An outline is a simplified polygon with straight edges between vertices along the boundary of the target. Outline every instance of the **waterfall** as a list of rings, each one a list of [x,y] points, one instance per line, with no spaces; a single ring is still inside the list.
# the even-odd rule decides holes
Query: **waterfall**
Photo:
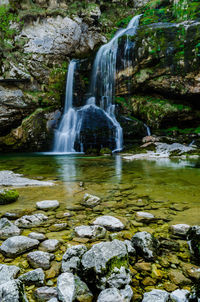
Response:
[[[144,122],[144,125],[147,131],[147,136],[151,136],[151,131],[149,126],[147,126]]]
[[[125,29],[120,29],[111,40],[111,41],[101,47],[97,53],[92,69],[91,82],[89,92],[90,98],[87,100],[86,105],[78,109],[73,107],[73,97],[74,75],[76,67],[76,60],[71,61],[69,66],[67,78],[66,93],[64,113],[58,129],[55,134],[54,147],[54,152],[75,152],[75,144],[78,140],[80,150],[84,152],[84,144],[81,136],[83,131],[83,123],[85,126],[88,116],[88,112],[101,116],[100,120],[107,119],[107,127],[109,124],[109,136],[113,136],[107,139],[111,142],[113,139],[115,146],[112,148],[114,153],[123,149],[123,131],[115,115],[115,106],[114,102],[115,92],[116,67],[117,63],[118,45],[119,38],[126,35],[126,39],[123,58],[124,62],[124,68],[129,67],[130,61],[130,43],[128,36],[135,36],[139,23],[140,15],[133,18]]]

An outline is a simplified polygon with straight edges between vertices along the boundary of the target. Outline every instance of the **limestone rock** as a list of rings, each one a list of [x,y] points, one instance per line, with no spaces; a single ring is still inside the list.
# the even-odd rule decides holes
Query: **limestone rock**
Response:
[[[149,292],[145,293],[144,292],[144,296],[142,302],[167,302],[169,298],[169,293],[165,292],[167,291],[159,290],[155,290],[155,289]]]
[[[97,218],[93,223],[95,225],[100,225],[104,227],[109,230],[114,231],[119,231],[124,229],[124,224],[118,219],[112,216],[101,216]]]
[[[122,289],[123,288],[131,282],[130,273],[122,266],[119,270],[117,267],[115,268],[114,269],[110,276],[108,277],[107,282],[108,287],[114,287],[118,289]]]
[[[157,240],[149,233],[147,232],[137,232],[132,238],[132,244],[138,254],[142,256],[145,260],[150,261],[151,261],[155,258],[156,252],[156,250],[158,246]]]
[[[40,268],[33,270],[26,273],[22,275],[17,279],[21,280],[25,285],[31,285],[33,284],[37,286],[41,286],[44,285],[45,275],[42,269]]]
[[[188,302],[189,300],[188,301],[189,293],[191,293],[187,290],[182,290],[178,289],[174,291],[170,294],[170,297],[172,301],[173,302]]]
[[[58,208],[60,204],[59,203],[57,200],[46,200],[38,202],[36,204],[37,209],[43,210],[46,211]]]
[[[11,281],[4,283],[0,285],[0,301],[4,302],[20,302],[25,301],[23,302],[28,302],[24,289],[22,282],[19,280],[11,280]]]
[[[16,267],[18,266],[10,265],[0,264],[0,285],[9,281],[16,278],[19,272],[20,272],[20,268]]]
[[[76,273],[79,271],[81,264],[81,259],[83,255],[87,250],[87,248],[83,245],[77,245],[75,246],[69,247],[63,256],[62,261],[62,272],[71,272]]]
[[[6,239],[13,236],[17,236],[20,235],[21,232],[20,229],[6,218],[1,218],[0,221],[0,239]]]
[[[83,205],[88,206],[86,207],[90,207],[92,208],[100,204],[101,200],[99,197],[89,194],[86,193],[84,196],[83,201]]]
[[[79,226],[75,228],[75,232],[78,237],[84,238],[84,237],[92,239],[100,239],[104,238],[106,234],[106,230],[105,228],[101,226],[96,225],[94,226]]]
[[[56,251],[59,247],[60,243],[57,239],[50,239],[43,241],[41,244],[42,249],[47,252],[52,252]]]
[[[45,301],[49,301],[52,298],[57,298],[57,289],[55,287],[51,287],[46,286],[38,288],[37,288],[34,293],[34,297],[37,299],[35,300],[41,302]]]
[[[130,286],[125,286],[127,287],[123,290],[119,290],[113,287],[114,288],[109,288],[104,290],[100,293],[98,297],[97,302],[130,302],[132,298],[133,294],[132,290]]]
[[[27,257],[29,263],[31,267],[36,268],[44,268],[42,269],[46,270],[50,268],[50,261],[54,259],[54,255],[46,252],[39,251],[35,251],[28,254]]]
[[[15,236],[7,239],[3,242],[0,248],[0,252],[7,257],[13,258],[30,250],[35,248],[39,245],[39,241],[34,239],[29,238],[25,236]]]
[[[190,228],[190,226],[186,224],[177,224],[175,225],[171,225],[170,228],[171,232],[175,235],[183,237],[186,237],[186,235],[188,231]]]
[[[28,234],[28,237],[34,239],[39,240],[37,241],[42,241],[46,239],[46,236],[44,234],[35,232],[32,232]]]
[[[16,220],[15,223],[18,227],[23,228],[30,228],[42,225],[48,218],[48,217],[43,214],[39,213],[32,215],[26,215]]]

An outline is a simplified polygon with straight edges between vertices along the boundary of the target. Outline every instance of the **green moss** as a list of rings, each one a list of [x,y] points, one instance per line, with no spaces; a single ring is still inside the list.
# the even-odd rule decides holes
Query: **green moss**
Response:
[[[14,202],[18,200],[17,199],[19,198],[19,193],[15,190],[0,190],[0,205],[9,204]]]

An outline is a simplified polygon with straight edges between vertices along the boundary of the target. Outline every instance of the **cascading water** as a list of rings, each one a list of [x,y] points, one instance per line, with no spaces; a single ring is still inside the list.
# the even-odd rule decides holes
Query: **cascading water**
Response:
[[[65,106],[64,113],[59,128],[55,133],[54,152],[75,152],[75,144],[78,139],[81,151],[82,151],[84,145],[81,136],[83,124],[86,124],[86,117],[89,112],[97,115],[101,115],[101,119],[107,119],[107,127],[109,124],[109,128],[115,130],[109,130],[109,135],[111,136],[110,141],[114,139],[115,145],[112,152],[116,152],[122,150],[123,146],[123,131],[115,116],[115,106],[114,102],[115,90],[115,83],[117,63],[118,44],[119,38],[125,35],[126,37],[124,56],[123,59],[125,68],[129,67],[130,61],[129,63],[130,46],[128,36],[135,36],[139,23],[140,15],[133,18],[125,29],[120,29],[109,43],[102,46],[97,53],[93,66],[90,89],[89,93],[92,97],[87,100],[86,105],[79,109],[75,109],[73,106],[73,97],[74,75],[76,67],[76,61],[72,61],[69,66],[67,80]]]

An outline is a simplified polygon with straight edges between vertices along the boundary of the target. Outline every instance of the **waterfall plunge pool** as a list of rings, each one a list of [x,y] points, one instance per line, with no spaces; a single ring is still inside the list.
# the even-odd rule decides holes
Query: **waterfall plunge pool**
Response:
[[[19,200],[13,204],[0,206],[0,213],[2,214],[8,211],[13,211],[17,209],[34,209],[36,201],[56,199],[62,203],[59,211],[72,211],[74,214],[74,220],[83,224],[102,214],[117,216],[128,220],[132,220],[136,211],[144,211],[149,212],[162,219],[168,218],[171,224],[178,223],[199,224],[200,202],[200,160],[194,160],[168,159],[126,161],[122,159],[120,155],[105,157],[88,157],[80,154],[76,155],[67,155],[23,154],[0,155],[0,170],[10,170],[16,173],[20,173],[27,177],[45,180],[51,180],[55,182],[55,186],[47,187],[28,187],[18,188],[20,195]],[[93,210],[88,209],[81,205],[82,200],[85,193],[93,194],[102,198],[102,204]]]

